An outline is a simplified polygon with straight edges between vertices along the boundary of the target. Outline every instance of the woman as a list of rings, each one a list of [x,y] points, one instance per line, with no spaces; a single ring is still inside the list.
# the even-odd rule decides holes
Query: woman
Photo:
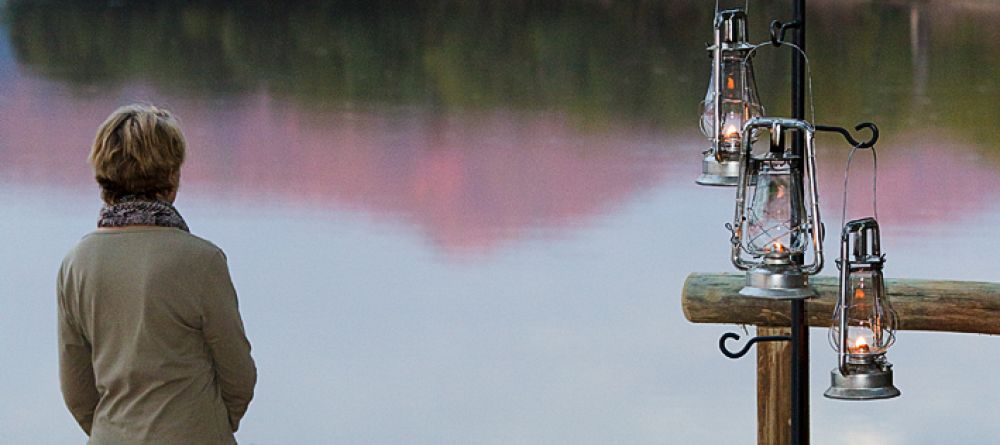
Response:
[[[250,401],[256,381],[256,371],[237,305],[237,300],[223,252],[211,243],[190,234],[185,222],[172,205],[178,189],[181,165],[185,155],[185,141],[177,122],[169,112],[151,106],[133,105],[117,109],[99,128],[90,156],[104,204],[96,230],[83,238],[65,257],[59,272],[58,285],[60,372],[62,391],[67,406],[93,444],[230,444]]]

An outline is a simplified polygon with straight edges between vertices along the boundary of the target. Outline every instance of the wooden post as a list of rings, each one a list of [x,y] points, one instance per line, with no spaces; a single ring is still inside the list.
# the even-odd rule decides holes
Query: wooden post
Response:
[[[899,279],[886,279],[886,290],[891,304],[898,314],[899,330],[915,330],[1000,335],[1000,283]],[[690,274],[685,282],[682,297],[683,310],[688,320],[697,323],[757,325],[757,335],[787,335],[790,316],[787,301],[742,297],[737,294],[745,282],[744,274]],[[791,442],[791,368],[791,346],[786,342],[761,342],[756,344],[757,351],[758,419],[758,445],[784,445]],[[838,277],[821,276],[809,278],[811,285],[820,295],[807,301],[808,325],[815,327],[830,327],[838,290]]]
[[[756,344],[757,352],[757,419],[758,423],[757,440],[758,445],[789,444],[791,439],[791,402],[789,389],[791,384],[791,345],[787,342],[761,342]],[[757,336],[767,336],[790,335],[791,330],[787,328],[761,326],[757,328]]]

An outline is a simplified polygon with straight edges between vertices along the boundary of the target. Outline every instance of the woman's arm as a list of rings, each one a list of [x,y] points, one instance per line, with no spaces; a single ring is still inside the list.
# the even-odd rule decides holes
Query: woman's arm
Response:
[[[251,347],[246,337],[243,324],[239,313],[236,293],[232,283],[224,254],[220,250],[210,262],[207,268],[207,293],[203,298],[203,331],[213,356],[216,374],[220,385],[223,400],[227,408],[231,428],[235,432],[253,396],[257,376],[255,364],[250,354]]]
[[[63,271],[61,268],[57,285],[58,313],[58,336],[60,379],[61,389],[65,403],[69,410],[86,434],[90,435],[95,410],[99,400],[91,357],[91,347],[74,320],[73,315],[67,310]]]

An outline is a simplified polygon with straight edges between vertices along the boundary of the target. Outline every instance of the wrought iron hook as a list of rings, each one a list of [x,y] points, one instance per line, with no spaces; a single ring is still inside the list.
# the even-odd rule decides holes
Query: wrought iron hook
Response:
[[[784,41],[785,33],[788,29],[796,29],[801,27],[801,22],[798,20],[794,20],[784,23],[774,19],[770,24],[770,40],[772,45],[776,47],[780,47]]]
[[[735,340],[740,340],[740,335],[731,332],[723,334],[719,341],[719,347],[722,353],[727,357],[733,359],[737,359],[746,355],[754,344],[758,342],[775,341],[791,341],[791,336],[757,336],[749,340],[740,351],[734,352],[730,351],[726,346],[726,341],[730,339]]]
[[[869,140],[862,142],[857,141],[850,133],[847,129],[835,126],[815,125],[815,131],[835,132],[841,134],[853,147],[860,148],[870,148],[874,146],[879,137],[879,131],[876,125],[870,122],[863,122],[854,127],[855,131],[860,131],[865,128],[869,129],[872,134]]]

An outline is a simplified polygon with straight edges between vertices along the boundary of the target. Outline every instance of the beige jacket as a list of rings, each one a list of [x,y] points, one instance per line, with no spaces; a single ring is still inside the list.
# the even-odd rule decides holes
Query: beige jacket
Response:
[[[90,438],[89,444],[234,444],[234,435],[253,395],[257,374],[238,309],[238,303],[223,252],[211,243],[174,228],[142,227],[95,232],[85,236],[63,261],[58,278],[58,322],[61,389],[68,408]]]

